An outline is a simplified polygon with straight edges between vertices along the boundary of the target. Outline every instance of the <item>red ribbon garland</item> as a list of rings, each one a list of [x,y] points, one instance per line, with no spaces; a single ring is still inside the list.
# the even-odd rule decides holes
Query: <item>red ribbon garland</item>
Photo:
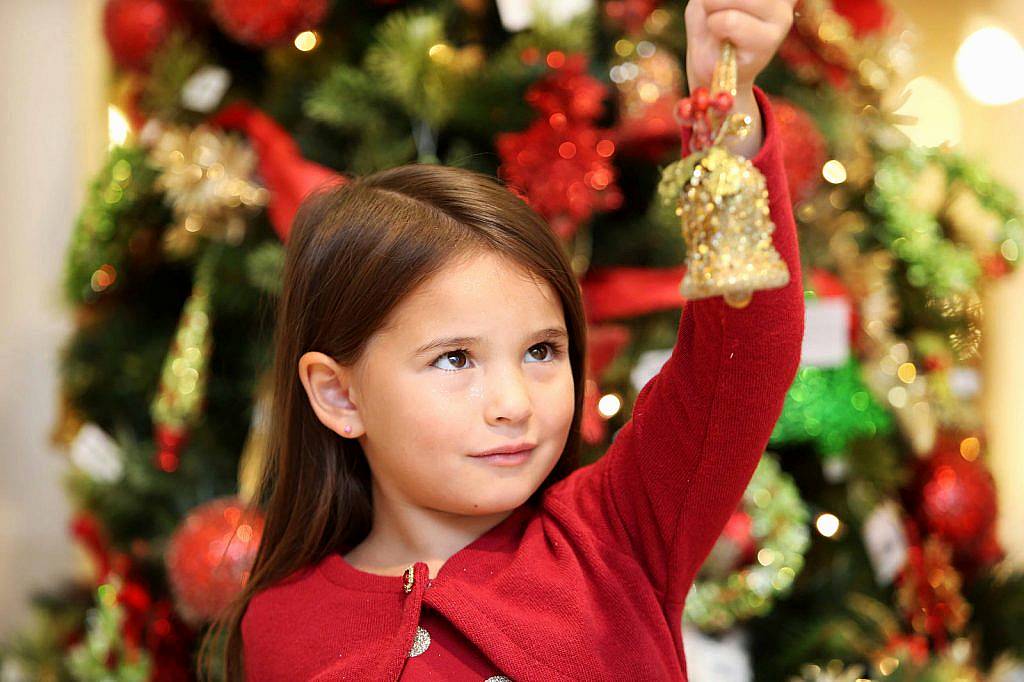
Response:
[[[240,130],[247,135],[258,157],[258,171],[270,195],[268,214],[275,230],[283,242],[287,241],[294,216],[303,198],[311,192],[327,184],[347,182],[345,177],[331,169],[303,158],[295,140],[270,116],[248,103],[241,101],[230,105],[211,118],[211,123],[227,129]]]

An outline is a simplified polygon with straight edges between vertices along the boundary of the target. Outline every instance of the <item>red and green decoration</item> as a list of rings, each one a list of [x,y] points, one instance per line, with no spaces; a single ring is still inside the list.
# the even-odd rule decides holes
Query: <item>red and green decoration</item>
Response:
[[[763,615],[770,611],[775,600],[788,592],[804,566],[805,555],[810,545],[809,513],[794,482],[781,468],[773,456],[765,454],[760,461],[737,509],[723,534],[700,570],[687,598],[683,617],[707,632],[721,632],[740,622]]]
[[[196,268],[193,290],[185,303],[171,347],[165,360],[156,396],[151,406],[151,411],[158,449],[155,455],[155,464],[163,471],[171,473],[178,469],[180,456],[188,436],[189,429],[202,417],[209,374],[209,363],[212,347],[211,290],[216,280],[216,266],[221,253],[221,246],[212,246],[206,250]]]

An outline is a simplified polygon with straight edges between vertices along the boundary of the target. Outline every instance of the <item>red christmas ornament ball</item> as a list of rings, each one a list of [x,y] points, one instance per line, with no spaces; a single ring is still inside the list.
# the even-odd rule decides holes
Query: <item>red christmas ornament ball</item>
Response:
[[[771,97],[772,108],[778,123],[777,129],[780,134],[790,196],[794,203],[808,198],[821,182],[821,169],[827,158],[827,151],[825,139],[808,113],[794,104],[781,98]]]
[[[327,16],[328,0],[212,0],[211,13],[215,21],[222,30],[237,42],[254,47],[265,47],[292,40],[298,33],[315,28]]]
[[[103,31],[113,58],[120,67],[133,70],[144,70],[148,67],[154,53],[166,40],[174,28],[183,22],[183,14],[176,0],[108,0],[103,13]]]
[[[919,476],[919,499],[918,515],[921,521],[929,531],[939,535],[951,543],[958,552],[971,554],[980,549],[986,538],[990,536],[997,515],[996,492],[993,479],[980,460],[968,461],[954,448],[941,448],[926,461]]]
[[[170,583],[178,609],[186,620],[194,624],[216,617],[246,583],[264,529],[262,515],[254,509],[246,507],[238,498],[229,496],[212,500],[192,510],[172,535],[165,558]]]

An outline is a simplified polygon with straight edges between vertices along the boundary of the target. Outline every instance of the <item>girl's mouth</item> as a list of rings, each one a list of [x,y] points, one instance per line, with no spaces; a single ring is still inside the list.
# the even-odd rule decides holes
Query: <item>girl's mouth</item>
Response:
[[[473,459],[487,462],[494,465],[503,466],[514,466],[519,465],[527,461],[533,453],[534,448],[529,449],[513,453],[504,453],[489,455],[473,456]]]

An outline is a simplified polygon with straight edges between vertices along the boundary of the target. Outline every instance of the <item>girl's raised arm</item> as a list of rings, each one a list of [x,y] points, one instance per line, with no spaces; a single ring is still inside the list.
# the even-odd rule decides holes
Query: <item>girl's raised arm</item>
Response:
[[[755,86],[754,95],[762,117],[764,140],[752,163],[766,176],[775,247],[790,270],[790,284],[778,289],[756,292],[746,309],[729,308],[720,297],[686,302],[683,308],[675,346],[665,365],[641,390],[635,402],[631,419],[620,429],[605,455],[592,465],[582,467],[552,489],[550,498],[593,528],[597,536],[618,550],[633,554],[665,601],[683,603],[686,590],[741,498],[771,434],[799,364],[804,326],[804,302],[796,231],[786,179],[777,123],[765,93]]]

